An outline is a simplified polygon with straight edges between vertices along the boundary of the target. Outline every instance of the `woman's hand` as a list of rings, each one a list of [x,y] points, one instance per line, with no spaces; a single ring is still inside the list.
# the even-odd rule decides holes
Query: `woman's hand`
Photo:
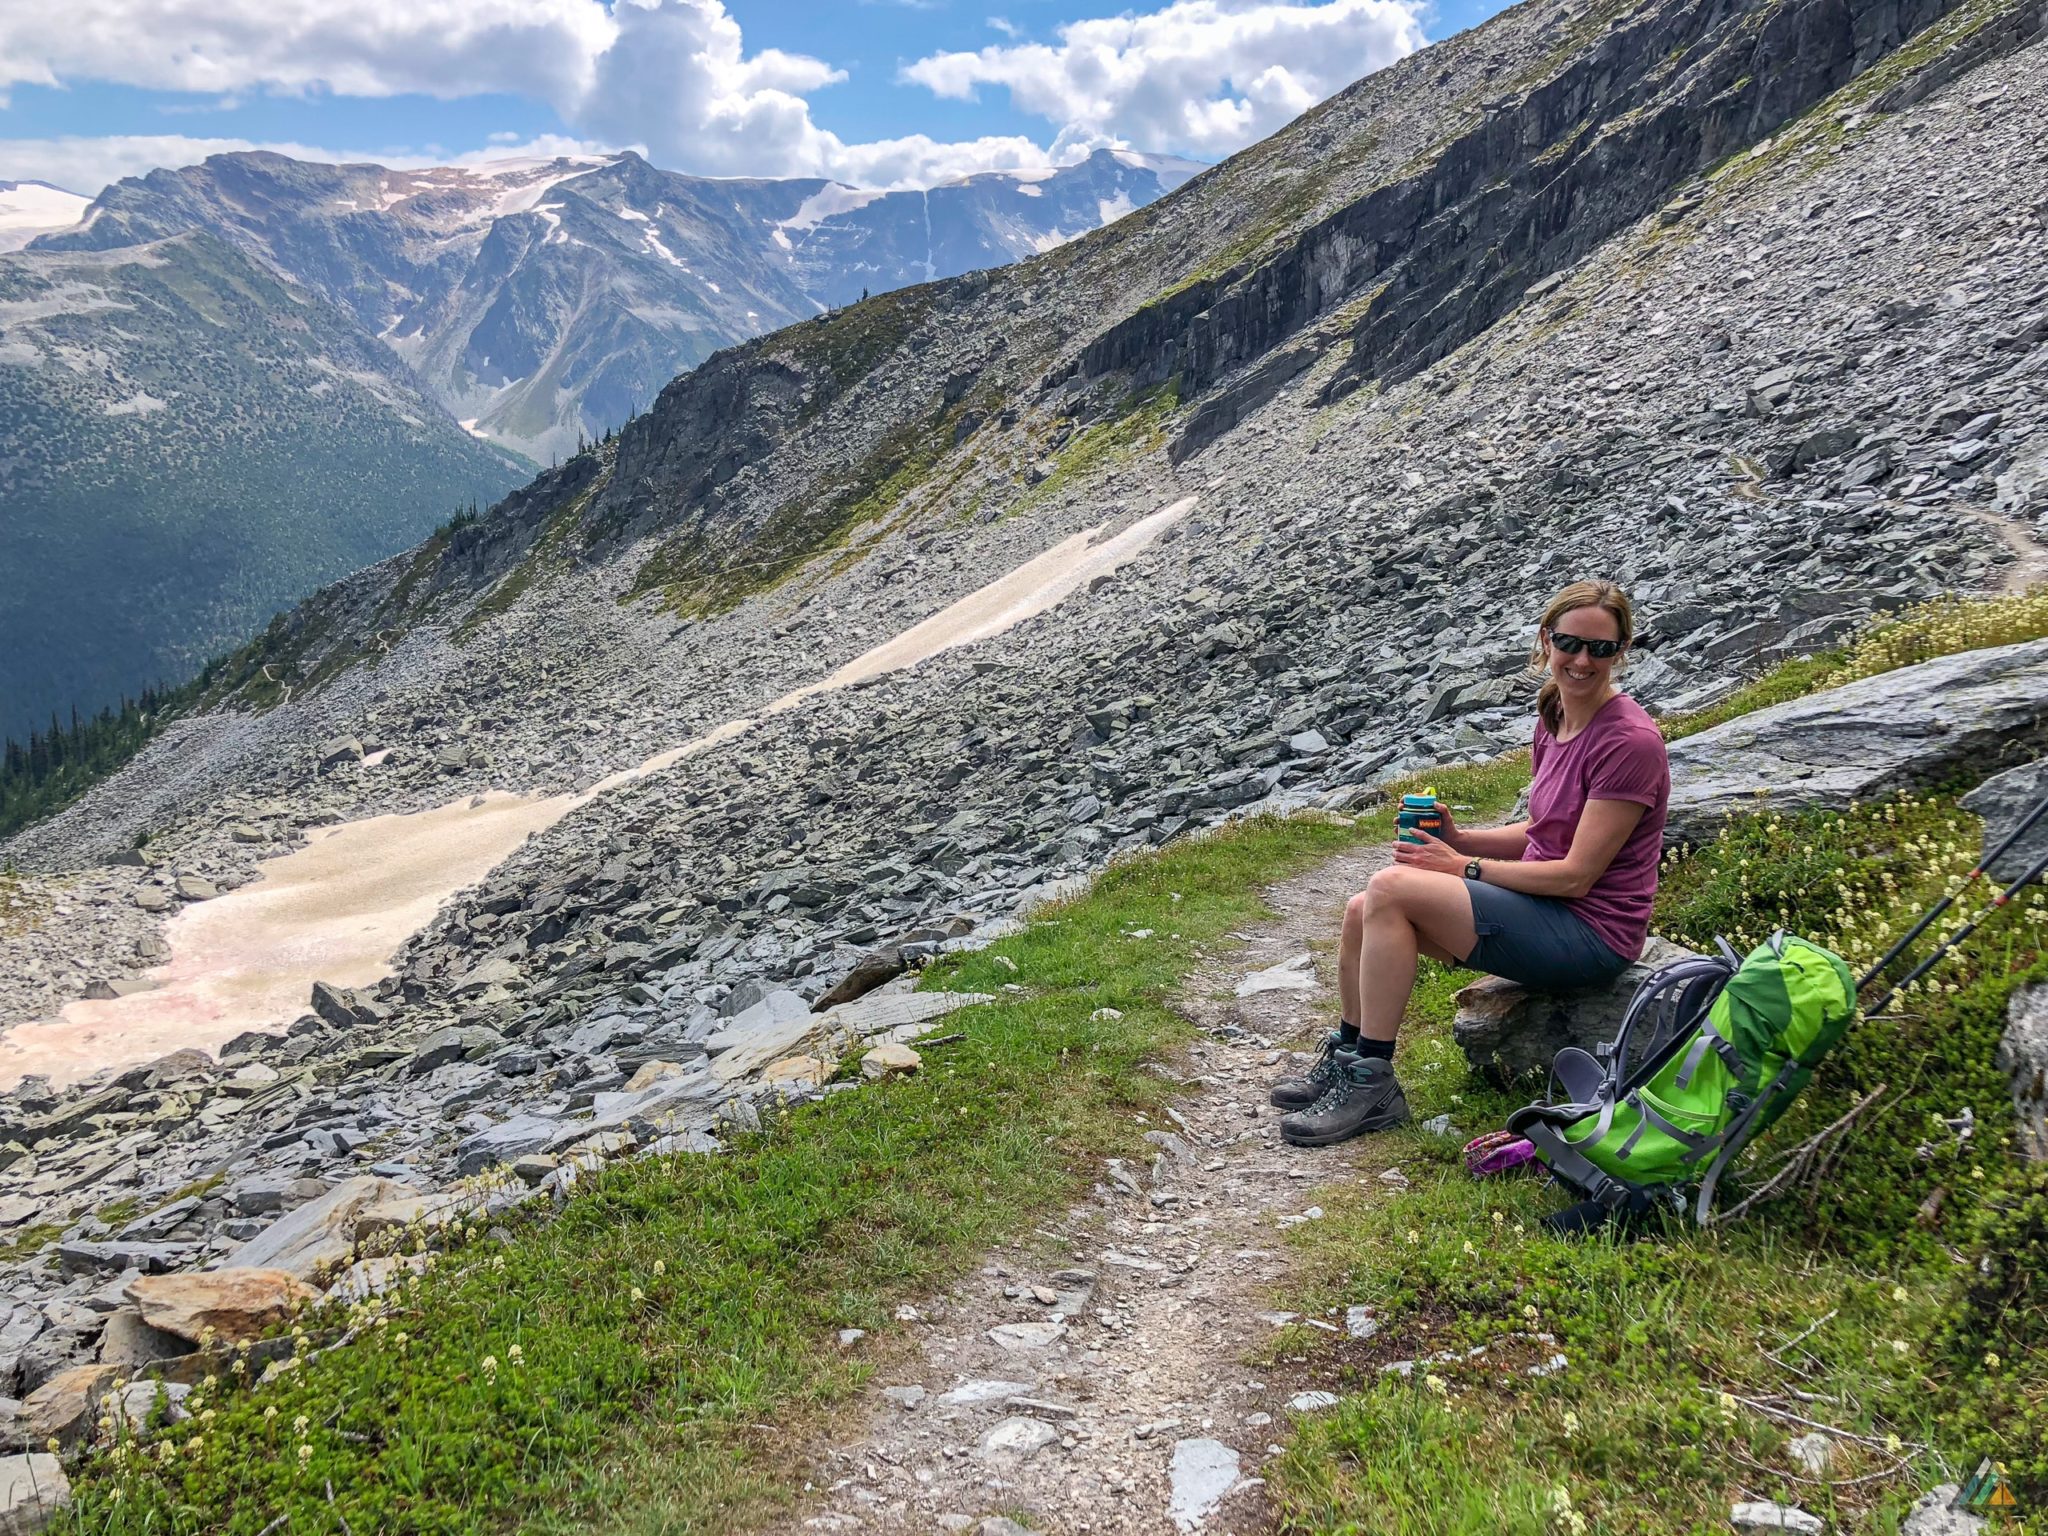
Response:
[[[1397,839],[1394,845],[1394,860],[1399,865],[1463,877],[1466,859],[1447,843],[1425,831],[1412,829],[1422,841],[1418,844]]]
[[[1451,807],[1439,799],[1436,808],[1441,821],[1440,839],[1456,850],[1460,841],[1460,834]]]

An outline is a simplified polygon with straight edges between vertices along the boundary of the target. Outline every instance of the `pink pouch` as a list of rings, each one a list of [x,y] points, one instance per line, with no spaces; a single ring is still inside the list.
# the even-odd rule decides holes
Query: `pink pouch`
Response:
[[[1475,1177],[1485,1177],[1505,1173],[1529,1164],[1535,1157],[1535,1146],[1528,1140],[1501,1129],[1472,1139],[1463,1150],[1468,1173]]]

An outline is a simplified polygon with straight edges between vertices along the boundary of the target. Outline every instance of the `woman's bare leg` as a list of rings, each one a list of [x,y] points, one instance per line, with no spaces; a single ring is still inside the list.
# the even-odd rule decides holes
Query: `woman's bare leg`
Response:
[[[1379,871],[1347,905],[1340,943],[1340,998],[1344,1018],[1358,1025],[1364,1039],[1393,1041],[1412,993],[1418,954],[1454,964],[1469,954],[1478,941],[1466,882],[1457,876],[1396,866]]]

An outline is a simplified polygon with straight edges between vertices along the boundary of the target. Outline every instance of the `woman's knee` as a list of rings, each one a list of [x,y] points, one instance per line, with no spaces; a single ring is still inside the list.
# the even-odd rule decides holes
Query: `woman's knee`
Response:
[[[1402,907],[1406,897],[1414,888],[1416,872],[1399,866],[1391,866],[1377,872],[1369,879],[1366,889],[1352,900],[1360,906],[1361,916],[1382,914]]]
[[[1348,899],[1344,913],[1344,927],[1347,932],[1354,933],[1361,931],[1366,920],[1370,903],[1370,891],[1360,891]]]

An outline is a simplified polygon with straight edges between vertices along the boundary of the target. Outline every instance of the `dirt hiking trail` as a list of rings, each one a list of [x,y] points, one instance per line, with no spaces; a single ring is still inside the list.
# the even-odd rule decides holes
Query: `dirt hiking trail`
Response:
[[[1354,1175],[1359,1142],[1309,1152],[1282,1144],[1267,1087],[1292,1067],[1285,1047],[1309,1046],[1327,1021],[1317,1006],[1334,998],[1334,947],[1344,902],[1389,858],[1379,846],[1343,854],[1266,892],[1276,918],[1235,934],[1242,948],[1202,962],[1176,1002],[1202,1032],[1170,1071],[1195,1088],[1150,1133],[1152,1163],[1111,1162],[1085,1202],[1042,1224],[1038,1242],[992,1253],[952,1291],[899,1313],[914,1339],[901,1362],[881,1368],[869,1388],[865,1434],[815,1452],[816,1505],[797,1513],[796,1527],[816,1531],[911,1533],[1204,1533],[1234,1536],[1271,1529],[1260,1469],[1282,1440],[1296,1386],[1246,1362],[1288,1319],[1272,1299],[1293,1265],[1285,1230],[1310,1216],[1315,1189]],[[1232,995],[1245,976],[1308,953],[1315,954],[1313,987]]]

